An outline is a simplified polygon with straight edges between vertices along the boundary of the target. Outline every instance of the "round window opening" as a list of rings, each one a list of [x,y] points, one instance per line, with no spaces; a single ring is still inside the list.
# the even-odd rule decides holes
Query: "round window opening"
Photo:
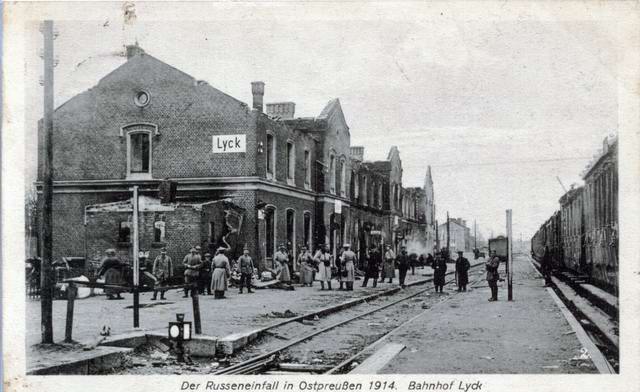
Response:
[[[142,107],[143,107],[149,104],[150,100],[150,98],[149,94],[145,91],[140,91],[135,94],[134,98],[134,102],[137,106]]]

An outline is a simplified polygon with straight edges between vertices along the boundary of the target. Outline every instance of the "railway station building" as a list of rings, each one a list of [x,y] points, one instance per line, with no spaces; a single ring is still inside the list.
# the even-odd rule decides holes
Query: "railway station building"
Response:
[[[233,258],[246,246],[261,268],[271,268],[273,254],[281,243],[297,253],[303,245],[314,249],[321,244],[329,244],[335,254],[346,241],[364,258],[364,249],[372,244],[408,245],[409,251],[427,249],[429,218],[433,229],[433,185],[429,168],[424,187],[403,188],[400,151],[392,146],[386,160],[369,162],[364,159],[364,147],[351,146],[350,131],[339,99],[331,99],[316,117],[295,117],[295,102],[264,103],[265,82],[251,82],[253,101],[248,105],[146,53],[137,46],[128,46],[126,62],[101,79],[96,85],[59,106],[54,112],[53,149],[54,188],[53,209],[53,257],[85,257],[87,266],[97,264],[106,248],[115,248],[124,261],[131,259],[132,194],[135,186],[139,192],[141,246],[152,260],[164,246],[172,258],[179,261],[193,246],[200,245],[204,251],[213,251],[219,246],[229,247]],[[37,191],[41,197],[43,166],[43,131],[39,123]]]

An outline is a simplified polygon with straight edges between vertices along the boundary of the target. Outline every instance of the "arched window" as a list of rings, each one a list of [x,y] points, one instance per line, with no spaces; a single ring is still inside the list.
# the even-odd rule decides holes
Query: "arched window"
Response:
[[[305,211],[304,214],[303,230],[304,240],[304,244],[307,246],[310,251],[313,251],[312,234],[312,227],[311,214],[309,211]]]
[[[346,161],[343,157],[340,163],[341,163],[340,178],[340,196],[345,197],[346,197],[347,172],[347,168]]]
[[[289,252],[293,252],[294,260],[294,270],[297,270],[296,259],[297,251],[296,247],[295,234],[295,211],[292,209],[286,209],[286,239],[287,243],[285,244]]]
[[[330,189],[330,193],[331,193],[335,194],[336,190],[336,169],[335,156],[331,154],[330,159],[329,171],[330,179],[330,185],[329,183]]]
[[[264,218],[265,220],[265,242],[266,258],[273,258],[275,246],[276,238],[276,218],[275,220],[276,210],[274,206],[269,206],[265,208]]]
[[[290,186],[295,184],[295,146],[292,141],[288,141],[287,144],[287,182]]]

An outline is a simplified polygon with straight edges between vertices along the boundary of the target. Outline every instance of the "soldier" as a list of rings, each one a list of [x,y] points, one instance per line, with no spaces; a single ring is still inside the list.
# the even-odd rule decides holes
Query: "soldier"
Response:
[[[324,245],[319,248],[314,256],[314,261],[316,262],[318,269],[318,278],[320,281],[321,286],[321,290],[325,290],[325,284],[326,282],[329,290],[333,289],[331,287],[332,267],[336,267],[328,245]]]
[[[486,270],[486,279],[491,290],[491,298],[488,299],[488,301],[498,301],[498,289],[497,284],[499,277],[498,269],[500,262],[495,250],[491,251],[491,255],[489,259],[485,264]]]
[[[254,266],[252,258],[249,255],[249,251],[247,247],[244,247],[243,251],[243,255],[238,259],[238,265],[241,275],[239,294],[243,294],[243,287],[247,286],[246,287],[248,293],[254,293],[251,289],[251,278],[254,271]]]
[[[212,255],[208,252],[204,254],[204,258],[202,267],[200,271],[199,280],[199,293],[204,295],[206,290],[206,295],[211,295],[211,285],[212,271],[211,267],[212,263]]]
[[[397,259],[399,272],[399,283],[402,288],[405,288],[405,283],[406,275],[410,265],[410,260],[406,250],[406,246],[402,246],[400,254]]]
[[[550,250],[549,250],[548,246],[545,246],[543,256],[541,262],[541,268],[543,276],[545,280],[545,286],[550,286],[551,282],[552,259]]]
[[[297,262],[301,269],[302,286],[307,286],[312,287],[313,282],[314,278],[315,269],[313,259],[311,255],[305,246],[303,246],[300,254],[298,257]]]
[[[468,259],[464,258],[462,251],[458,251],[458,257],[456,261],[456,272],[457,276],[458,292],[467,291],[466,287],[468,283],[468,271],[470,268],[470,264]]]
[[[446,257],[447,253],[443,251],[439,254],[437,254],[435,259],[432,265],[434,271],[433,276],[433,280],[436,291],[442,293],[443,291],[443,287],[445,283],[445,277],[447,268]]]
[[[124,284],[123,272],[124,266],[120,260],[116,255],[115,249],[107,249],[105,252],[106,256],[102,260],[102,262],[96,274],[98,276],[104,276],[104,284],[119,285]],[[120,294],[120,290],[105,288],[104,291],[107,296],[107,299],[111,300],[116,299],[123,299]],[[116,297],[112,296],[116,293]]]
[[[211,267],[213,271],[211,281],[211,289],[214,293],[214,299],[221,299],[225,298],[224,294],[227,288],[227,280],[230,275],[230,268],[229,261],[225,254],[227,249],[223,247],[219,247],[217,250],[216,255],[213,259]]]
[[[380,266],[382,263],[382,257],[380,252],[375,245],[371,245],[365,276],[362,287],[367,287],[369,279],[373,279],[373,287],[375,288],[377,285],[378,274]]]
[[[350,244],[347,243],[343,245],[344,250],[342,254],[342,267],[343,269],[341,279],[341,283],[344,282],[346,286],[346,291],[353,291],[353,286],[355,278],[355,264],[356,256],[354,252],[350,250]]]
[[[200,256],[197,252],[197,250],[195,247],[190,249],[190,253],[185,256],[183,260],[183,266],[185,267],[184,274],[185,284],[188,285],[184,290],[184,294],[183,298],[187,298],[189,295],[189,290],[191,289],[192,296],[194,294],[194,290],[198,290],[196,286],[198,284],[199,272],[202,266],[202,261]]]
[[[390,245],[386,245],[386,251],[384,255],[384,262],[383,271],[380,282],[381,283],[387,278],[389,279],[389,283],[392,283],[392,279],[394,278],[395,274],[395,254],[392,249]]]
[[[154,260],[152,270],[152,274],[157,278],[158,282],[158,286],[162,286],[173,277],[173,266],[171,258],[167,254],[166,248],[162,248],[160,254]],[[164,301],[165,290],[158,290],[154,285],[154,290],[152,300],[156,300],[158,291],[160,291],[161,296],[160,299]]]
[[[291,278],[290,271],[288,263],[288,256],[286,252],[284,244],[281,244],[278,251],[274,254],[274,270],[276,277],[285,288],[289,289],[291,282]]]

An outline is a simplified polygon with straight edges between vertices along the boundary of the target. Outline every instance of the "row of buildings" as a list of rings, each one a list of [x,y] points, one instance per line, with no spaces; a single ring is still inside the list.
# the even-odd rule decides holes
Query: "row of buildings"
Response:
[[[425,167],[424,185],[417,187],[404,187],[402,161],[397,147],[390,147],[387,159],[382,161],[366,161],[364,146],[351,146],[350,130],[338,99],[330,100],[317,117],[296,117],[294,102],[264,103],[265,86],[263,82],[251,82],[253,101],[250,106],[194,78],[146,53],[138,45],[127,47],[127,61],[100,80],[97,85],[67,101],[55,110],[53,138],[54,195],[53,204],[53,259],[67,256],[85,257],[88,266],[98,262],[107,248],[115,248],[123,260],[131,260],[132,238],[133,190],[136,186],[139,194],[139,244],[153,259],[163,246],[173,258],[181,260],[193,245],[212,251],[219,246],[229,247],[236,256],[246,246],[264,268],[270,268],[273,254],[281,243],[296,253],[303,245],[313,249],[327,243],[335,254],[347,241],[361,256],[370,244],[406,245],[411,252],[426,253],[431,251],[436,241],[434,193],[430,167]],[[43,170],[43,132],[40,123],[38,188],[40,192]]]
[[[475,238],[476,232],[472,233],[472,229],[467,226],[467,221],[461,218],[449,218],[449,224],[447,228],[447,222],[438,225],[438,240],[440,247],[447,247],[447,242],[449,245],[449,249],[452,256],[458,251],[471,252],[474,248],[479,245]]]

